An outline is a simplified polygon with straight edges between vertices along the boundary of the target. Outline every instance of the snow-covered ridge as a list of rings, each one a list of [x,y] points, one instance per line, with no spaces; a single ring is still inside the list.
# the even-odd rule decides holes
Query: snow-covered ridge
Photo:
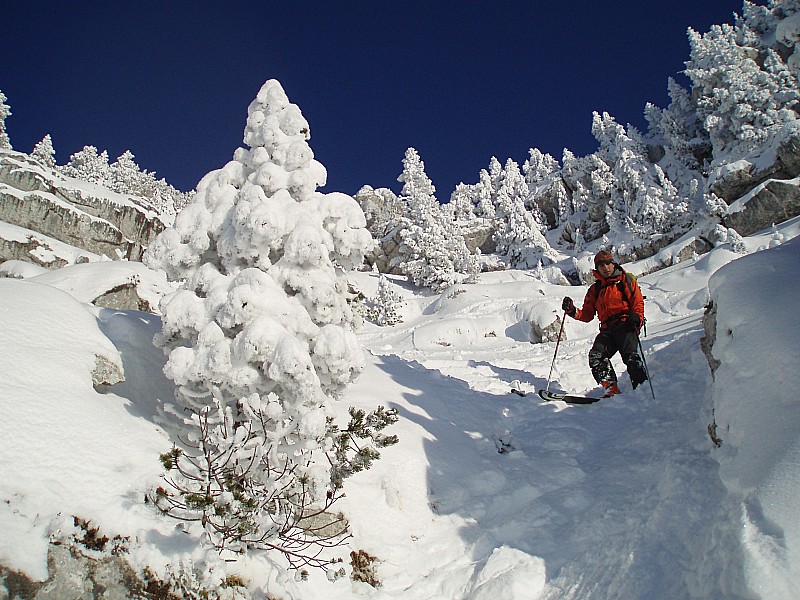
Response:
[[[115,260],[121,259],[140,260],[145,249],[165,225],[162,217],[125,195],[113,192],[102,187],[64,176],[41,165],[28,155],[3,149],[0,153],[0,220],[44,235],[84,251],[72,254],[91,260],[96,256],[103,256]],[[61,251],[61,260],[49,262],[34,254],[26,253],[23,247],[3,243],[4,249],[0,260],[20,259],[51,268],[74,263]]]

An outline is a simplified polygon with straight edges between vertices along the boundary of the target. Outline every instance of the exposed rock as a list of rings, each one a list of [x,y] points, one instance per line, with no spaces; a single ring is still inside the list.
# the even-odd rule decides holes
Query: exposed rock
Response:
[[[740,209],[738,202],[733,204],[729,213],[725,215],[724,220],[725,227],[734,228],[741,236],[746,236],[771,226],[772,224],[782,222],[800,214],[800,188],[797,180],[787,181],[772,180],[767,182],[757,190],[753,194],[747,201],[742,203]]]
[[[562,322],[561,317],[557,315],[554,321],[544,327],[538,323],[534,321],[531,322],[531,326],[532,342],[537,343],[552,342],[558,340],[559,333],[561,330],[561,340],[567,340],[566,332],[560,329]]]
[[[117,286],[93,300],[92,304],[100,307],[121,310],[136,310],[153,313],[156,312],[149,302],[143,299],[139,296],[138,289],[135,283],[131,282]]]
[[[106,358],[98,355],[96,359],[95,367],[92,373],[92,378],[93,384],[96,388],[102,386],[110,386],[125,381],[125,377],[124,372],[121,366],[110,361]]]
[[[713,180],[709,190],[730,204],[740,198],[762,183],[770,179],[785,180],[792,179],[800,175],[800,128],[795,124],[785,128],[781,133],[778,141],[772,149],[767,148],[759,150],[751,156],[728,165],[718,168],[714,174]],[[767,160],[763,160],[767,155],[771,157]]]
[[[706,357],[708,363],[713,377],[721,362],[713,356],[713,346],[716,339],[716,316],[717,310],[712,301],[706,308],[703,319],[703,325],[705,334],[700,341],[702,351]]]
[[[771,168],[765,171],[756,172],[755,165],[748,161],[743,160],[733,165],[728,165],[717,173],[716,179],[711,183],[709,191],[721,198],[729,204],[742,196],[773,174],[775,170]]]
[[[405,210],[404,205],[390,189],[386,188],[375,189],[370,186],[365,185],[353,196],[365,214],[367,228],[374,237],[382,237],[390,223],[396,223]]]
[[[3,221],[47,235],[67,244],[85,249],[92,253],[105,255],[111,259],[128,258],[141,259],[141,246],[136,242],[126,239],[119,229],[106,220],[94,217],[58,199],[53,194],[38,192],[31,192],[23,195],[0,184],[0,215]]]
[[[23,574],[0,566],[0,581],[7,591],[6,598],[25,600],[82,600],[86,599],[123,600],[134,597],[142,597],[133,594],[144,590],[144,586],[131,566],[120,556],[104,556],[100,558],[89,558],[66,546],[51,544],[48,549],[48,579],[43,582],[34,581]]]
[[[468,227],[464,227],[461,232],[464,238],[466,246],[470,253],[474,253],[478,249],[483,254],[490,254],[496,252],[496,241],[492,238],[497,228],[496,222],[485,220],[481,220],[472,224]]]
[[[28,155],[11,151],[1,151],[0,156],[0,220],[96,255],[104,255],[112,259],[141,260],[144,250],[166,226],[155,212],[146,208],[148,201],[116,193],[102,187],[71,179],[44,167]],[[18,236],[14,239],[0,240],[0,261],[11,259],[26,260],[52,269],[78,262],[63,254],[52,260],[38,259],[33,251],[38,247],[32,238],[23,240]],[[73,258],[80,254],[74,251]]]
[[[69,264],[67,260],[54,255],[51,247],[41,241],[35,236],[31,235],[27,241],[23,241],[0,238],[0,261],[19,260],[29,262],[50,269],[59,268]],[[41,248],[44,248],[44,257],[37,251]]]
[[[330,538],[345,535],[350,525],[342,513],[320,512],[314,509],[312,514],[301,517],[297,522],[297,526],[311,535],[318,538]]]

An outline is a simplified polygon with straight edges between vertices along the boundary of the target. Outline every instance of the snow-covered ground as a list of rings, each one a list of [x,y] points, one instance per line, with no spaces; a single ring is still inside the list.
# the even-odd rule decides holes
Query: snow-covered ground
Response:
[[[0,563],[41,581],[47,577],[47,541],[66,541],[74,530],[72,515],[92,522],[103,534],[129,536],[127,556],[132,565],[162,573],[168,563],[192,565],[208,584],[218,584],[226,574],[239,574],[254,598],[313,599],[556,599],[795,598],[800,585],[799,387],[796,352],[800,342],[795,314],[800,283],[800,222],[796,219],[771,232],[749,238],[746,258],[723,246],[697,259],[639,278],[647,299],[648,335],[643,340],[655,398],[647,385],[632,391],[620,361],[622,395],[588,406],[571,406],[508,393],[514,381],[529,390],[547,386],[556,343],[531,343],[530,320],[545,324],[559,315],[561,298],[569,293],[579,304],[586,289],[547,284],[520,270],[483,274],[478,284],[457,286],[440,295],[425,294],[393,279],[406,301],[401,324],[383,328],[367,323],[359,335],[367,355],[367,368],[339,405],[343,416],[350,405],[370,409],[379,404],[398,408],[401,419],[386,432],[398,435],[401,442],[384,450],[372,469],[351,477],[339,506],[349,520],[353,537],[336,551],[348,565],[350,549],[374,555],[379,588],[346,579],[331,582],[317,571],[301,582],[261,555],[226,564],[198,545],[199,534],[157,515],[142,499],[162,473],[157,456],[172,444],[158,421],[161,402],[172,398],[171,383],[160,372],[165,357],[149,343],[161,322],[151,314],[95,308],[84,304],[68,268],[35,281],[0,280],[0,474]],[[585,360],[597,326],[569,320],[554,365],[551,387],[582,393],[596,391]],[[709,298],[709,283],[717,309],[718,335],[713,354],[722,362],[713,381],[700,345],[703,312]],[[94,390],[90,377],[98,354],[125,367],[126,382]],[[369,297],[377,289],[377,274],[356,272],[350,279]],[[713,445],[707,428],[714,418],[721,447]],[[91,265],[81,265],[81,275],[91,287]]]

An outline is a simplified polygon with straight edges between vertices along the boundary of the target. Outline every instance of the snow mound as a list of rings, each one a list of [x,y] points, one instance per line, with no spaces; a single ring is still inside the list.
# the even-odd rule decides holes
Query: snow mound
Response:
[[[800,421],[800,372],[797,368],[797,350],[800,346],[800,330],[796,326],[797,299],[800,294],[800,239],[796,238],[775,248],[749,255],[722,268],[711,278],[709,286],[716,309],[717,328],[712,353],[720,362],[712,388],[717,434],[723,444],[719,450],[720,474],[727,487],[742,500],[742,540],[747,556],[747,573],[753,588],[766,591],[764,598],[793,598],[800,587],[800,574],[796,568],[800,561],[800,498],[797,493],[800,482],[800,431],[797,426]]]
[[[152,467],[169,442],[156,433],[154,424],[131,418],[132,405],[117,396],[99,394],[92,385],[92,374],[99,356],[122,369],[121,357],[112,342],[101,332],[97,319],[83,304],[56,288],[25,281],[7,279],[0,281],[3,309],[0,313],[0,365],[6,393],[0,394],[0,465],[0,520],[3,524],[0,539],[0,563],[40,579],[47,578],[47,547],[53,524],[61,520],[60,515],[90,519],[103,529],[132,534],[150,513],[142,503],[143,493],[158,471]]]

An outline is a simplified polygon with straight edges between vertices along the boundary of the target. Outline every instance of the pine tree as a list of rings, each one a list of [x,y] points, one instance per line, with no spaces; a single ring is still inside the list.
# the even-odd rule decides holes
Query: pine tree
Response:
[[[438,292],[456,283],[472,281],[478,272],[477,259],[468,252],[463,238],[455,228],[454,223],[446,218],[434,194],[435,188],[424,170],[424,164],[414,148],[408,148],[403,161],[403,171],[397,180],[405,183],[399,197],[408,207],[407,214],[401,219],[400,232],[401,242],[398,255],[391,264],[397,267],[417,286],[430,288]]]
[[[606,113],[594,113],[592,132],[600,143],[600,152],[607,163],[612,166],[615,183],[611,193],[611,201],[607,209],[606,217],[609,227],[617,233],[631,232],[646,239],[654,233],[667,233],[677,226],[688,226],[688,204],[679,198],[675,187],[659,166],[649,162],[646,150],[637,131],[627,131]]]
[[[498,213],[503,215],[499,220],[499,226],[494,235],[498,254],[504,257],[511,268],[527,269],[532,268],[545,256],[549,262],[555,259],[555,254],[541,231],[541,227],[535,220],[530,212],[525,209],[524,204],[519,197],[515,198],[510,197],[504,189],[498,196]]]
[[[689,170],[698,171],[704,168],[705,164],[711,160],[711,143],[707,132],[703,127],[693,103],[689,92],[670,77],[668,81],[668,94],[671,101],[665,110],[648,103],[645,109],[645,117],[648,123],[648,135],[664,146],[667,153],[671,154],[675,161]]]
[[[171,280],[184,282],[179,290],[162,301],[162,330],[155,341],[169,357],[164,371],[176,384],[177,415],[183,415],[182,443],[161,458],[167,471],[165,487],[155,491],[155,501],[162,511],[181,520],[198,521],[215,547],[240,553],[250,548],[281,551],[293,566],[326,564],[310,547],[328,543],[299,529],[300,520],[324,510],[337,498],[344,476],[367,467],[378,455],[376,448],[397,441],[379,432],[397,416],[382,408],[369,415],[353,410],[348,428],[340,429],[332,423],[332,403],[363,368],[363,357],[353,329],[355,318],[347,302],[344,270],[359,265],[372,242],[361,210],[352,198],[340,193],[321,194],[315,190],[325,183],[326,171],[309,149],[309,125],[276,80],[267,81],[249,107],[244,139],[247,148],[237,149],[231,162],[201,179],[195,198],[149,248],[146,261],[151,267],[164,269]],[[352,440],[368,438],[355,452]]]
[[[404,303],[402,297],[393,289],[393,285],[384,274],[379,275],[378,287],[375,297],[369,299],[367,305],[367,318],[380,326],[390,326],[402,322],[398,312]]]
[[[467,184],[460,182],[455,188],[446,207],[449,207],[450,213],[454,221],[469,221],[475,217],[473,200],[475,196],[475,190],[476,186]]]
[[[126,150],[123,154],[118,157],[115,162],[109,166],[109,188],[120,193],[125,193],[147,197],[151,197],[155,186],[155,178],[151,175],[142,171],[135,161],[135,157],[130,150]]]
[[[474,211],[475,215],[483,219],[492,220],[496,219],[496,214],[495,199],[496,193],[492,186],[488,170],[482,169],[479,174],[479,182],[475,185],[473,199]]]
[[[109,166],[108,155],[106,151],[99,153],[96,147],[89,145],[78,152],[71,155],[69,162],[59,169],[63,174],[84,181],[101,185],[107,185],[109,180]]]
[[[715,162],[734,160],[757,148],[763,147],[786,124],[797,120],[795,109],[800,99],[797,81],[791,74],[780,56],[771,48],[761,53],[759,38],[756,32],[746,27],[726,25],[713,25],[708,33],[701,35],[690,28],[689,33],[691,52],[686,71],[693,83],[698,113],[712,141]]]
[[[11,150],[12,148],[9,137],[6,130],[6,126],[5,122],[7,117],[11,115],[10,106],[6,104],[7,98],[0,90],[0,149]]]
[[[32,151],[31,156],[47,167],[53,169],[56,165],[55,156],[55,152],[50,134],[46,134],[42,140],[35,145]]]

